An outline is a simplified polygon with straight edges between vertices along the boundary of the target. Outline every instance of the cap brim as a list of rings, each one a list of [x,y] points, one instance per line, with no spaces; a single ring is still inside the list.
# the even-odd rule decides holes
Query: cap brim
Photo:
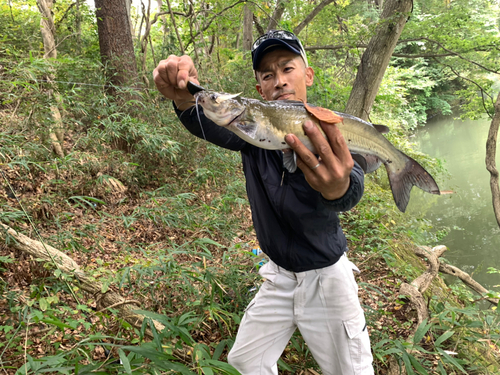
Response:
[[[276,46],[285,48],[298,55],[301,55],[301,51],[293,46],[280,39],[267,39],[258,46],[258,48],[254,51],[253,60],[253,70],[256,71],[258,70],[258,66],[261,60],[265,54],[268,48]]]

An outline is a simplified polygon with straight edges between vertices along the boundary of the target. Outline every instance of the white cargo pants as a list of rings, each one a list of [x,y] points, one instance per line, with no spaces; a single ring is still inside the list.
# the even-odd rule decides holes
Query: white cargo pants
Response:
[[[373,375],[372,358],[368,333],[363,312],[358,299],[358,287],[352,272],[360,270],[343,255],[335,265],[320,269],[296,273],[285,270],[271,261],[263,266],[258,273],[266,280],[255,297],[248,306],[242,319],[234,345],[228,356],[228,362],[244,375],[278,375],[277,362],[296,328],[299,329],[313,356],[321,368],[324,375]]]

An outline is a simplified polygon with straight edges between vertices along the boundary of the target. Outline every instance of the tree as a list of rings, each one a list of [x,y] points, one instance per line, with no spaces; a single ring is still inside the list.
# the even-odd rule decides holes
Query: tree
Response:
[[[366,120],[369,116],[383,77],[397,42],[402,32],[413,4],[412,0],[389,0],[384,3],[384,8],[375,34],[371,39],[362,57],[351,93],[346,106],[345,112]]]
[[[44,59],[57,59],[57,54],[55,32],[55,26],[52,14],[53,0],[37,0],[37,4],[42,17],[40,23],[42,37],[44,48]],[[62,117],[57,104],[54,104],[50,106],[53,122],[53,126],[49,130],[49,137],[54,151],[59,157],[63,158],[64,156],[63,144],[64,140],[64,131]],[[62,99],[60,95],[54,87],[50,87],[46,92],[48,97],[55,100],[58,104],[62,103]],[[54,74],[49,74],[43,78],[50,83],[54,79]]]
[[[137,69],[132,37],[129,31],[131,28],[126,6],[126,0],[95,0],[96,13],[98,29],[100,50],[102,63],[106,68],[109,81],[114,85],[118,86],[130,84],[137,81]]]
[[[486,147],[486,160],[485,160],[487,169],[490,173],[490,187],[492,194],[492,200],[493,208],[497,222],[500,228],[500,199],[499,176],[495,161],[496,157],[497,137],[500,124],[500,91],[495,104],[495,113],[490,126]]]
[[[253,13],[248,4],[244,4],[243,19],[243,46],[244,50],[250,51],[252,46],[253,40],[252,26],[253,24]]]

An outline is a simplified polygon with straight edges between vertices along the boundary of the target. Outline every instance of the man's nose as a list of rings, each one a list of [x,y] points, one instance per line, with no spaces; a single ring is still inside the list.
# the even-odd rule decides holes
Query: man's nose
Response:
[[[275,88],[279,89],[285,87],[287,84],[286,80],[283,74],[278,73],[278,74],[275,75]]]

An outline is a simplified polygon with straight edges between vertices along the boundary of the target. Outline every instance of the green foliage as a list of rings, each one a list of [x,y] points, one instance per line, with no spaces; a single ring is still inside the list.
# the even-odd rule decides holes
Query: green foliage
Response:
[[[425,61],[421,62],[408,68],[389,66],[380,87],[374,106],[374,115],[380,113],[394,121],[398,121],[403,129],[410,130],[414,130],[418,125],[422,125],[426,122],[428,113],[432,113],[437,112],[444,115],[448,115],[452,113],[450,104],[440,96],[436,96],[434,91],[440,82],[433,79],[429,73],[433,73],[429,69]]]
[[[261,282],[255,267],[262,260],[250,254],[254,244],[239,155],[193,138],[180,125],[170,103],[162,101],[153,86],[150,73],[160,60],[181,51],[174,27],[163,28],[161,19],[153,25],[143,76],[151,81],[138,88],[115,87],[116,96],[109,96],[101,63],[94,12],[83,2],[78,13],[74,2],[57,0],[54,10],[58,59],[44,60],[39,26],[40,18],[35,1],[12,1],[0,4],[0,122],[0,163],[22,203],[52,245],[78,259],[90,279],[102,283],[101,293],[116,289],[139,302],[147,318],[139,328],[116,317],[116,308],[99,309],[94,297],[65,282],[73,277],[31,263],[25,273],[13,269],[19,261],[7,253],[0,255],[0,291],[2,295],[0,331],[0,368],[16,373],[135,373],[236,374],[225,362],[245,306]],[[380,285],[369,279],[358,284],[374,303],[365,306],[379,375],[392,357],[409,373],[493,373],[499,366],[485,361],[499,337],[497,312],[478,308],[472,293],[456,285],[451,286],[451,295],[462,298],[461,308],[440,297],[430,297],[431,317],[419,327],[413,327],[410,310],[404,320],[396,313],[409,303],[401,296],[393,295],[400,282],[418,276],[420,261],[409,257],[401,258],[413,243],[438,243],[444,233],[430,234],[430,222],[400,214],[394,206],[384,170],[366,177],[366,194],[355,209],[341,215],[351,251],[366,260],[366,273],[376,273],[381,264],[389,264],[391,272],[373,277],[387,281]],[[370,119],[390,126],[389,140],[435,175],[444,174],[442,164],[414,150],[406,135],[436,113],[448,114],[460,104],[464,115],[474,118],[491,109],[494,76],[488,76],[480,65],[494,71],[498,65],[498,26],[494,22],[499,9],[494,3],[457,1],[452,3],[431,1],[416,4],[396,53],[408,56],[393,58],[385,76]],[[342,111],[347,100],[364,47],[376,29],[381,10],[369,2],[338,1],[325,8],[300,34],[306,46],[332,45],[336,48],[309,53],[309,62],[317,74],[308,100],[322,106]],[[241,6],[219,1],[194,4],[194,18],[177,16],[178,30],[187,53],[195,59],[203,86],[257,98],[249,52],[241,49]],[[279,363],[280,371],[299,372],[315,366],[311,355],[300,334],[296,332]],[[8,190],[0,198],[0,220],[30,235],[24,214]],[[55,158],[47,135],[54,124],[49,107],[57,104],[63,113],[66,157]],[[291,30],[317,5],[311,2],[290,1],[279,26]],[[248,3],[264,28],[273,5],[267,2]],[[13,289],[5,276],[15,272],[25,290]],[[127,194],[114,191],[108,185],[117,179],[127,187]],[[189,13],[188,2],[172,3],[174,12]],[[141,17],[140,10],[131,10],[137,35]],[[460,53],[434,57],[411,57],[424,54],[444,55],[446,50]],[[164,324],[165,330],[156,330],[153,320]],[[81,34],[76,34],[76,20],[81,20]],[[192,35],[203,29],[193,44]],[[498,298],[498,293],[491,291],[489,297]],[[403,335],[416,328],[414,336]],[[141,54],[136,37],[136,54]]]

